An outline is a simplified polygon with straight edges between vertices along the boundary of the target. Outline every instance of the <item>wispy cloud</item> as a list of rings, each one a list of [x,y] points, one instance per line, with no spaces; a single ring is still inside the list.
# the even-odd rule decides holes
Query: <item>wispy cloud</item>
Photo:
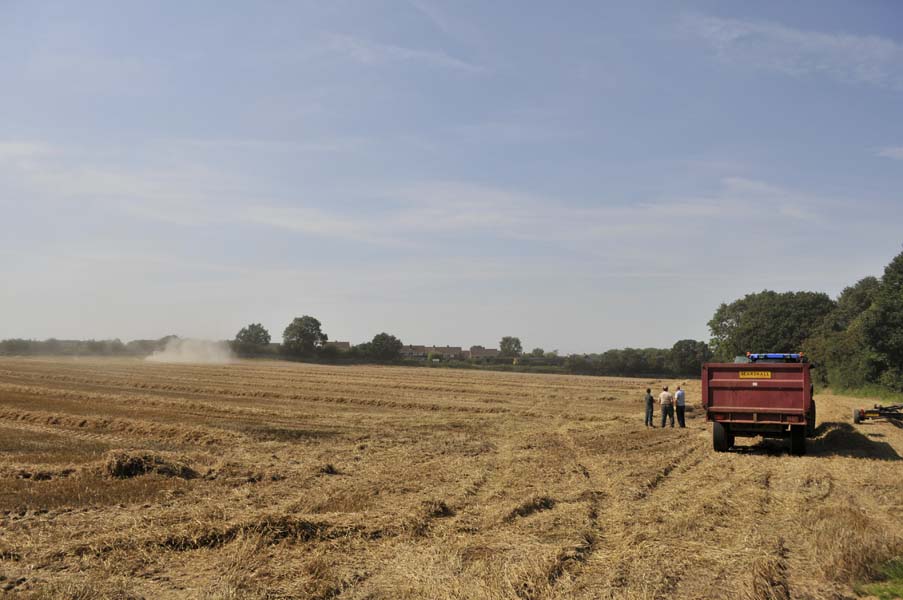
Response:
[[[363,137],[345,136],[331,136],[322,138],[313,138],[301,141],[293,140],[263,139],[217,138],[181,138],[164,140],[165,143],[172,143],[189,148],[207,151],[216,150],[255,153],[337,153],[358,151],[364,148],[369,144],[369,140]]]
[[[52,145],[41,142],[28,141],[0,140],[0,161],[15,161],[23,159],[32,159],[48,155],[53,153],[54,149]]]
[[[404,238],[392,236],[393,231],[381,226],[382,220],[377,223],[373,220],[333,213],[312,207],[298,206],[275,206],[253,205],[234,213],[233,219],[242,222],[247,222],[319,237],[369,244],[392,246],[410,246]]]
[[[878,156],[893,159],[899,160],[903,160],[903,146],[898,146],[896,147],[885,147],[878,150],[877,153]]]
[[[428,250],[437,244],[492,245],[500,241],[542,243],[594,253],[604,252],[640,235],[672,240],[682,235],[709,235],[715,231],[764,226],[780,215],[780,227],[825,226],[824,210],[843,210],[807,194],[752,179],[728,177],[717,180],[712,193],[687,197],[671,195],[632,203],[600,198],[597,202],[577,203],[570,199],[539,195],[517,189],[462,180],[431,180],[360,183],[332,190],[301,187],[291,192],[274,190],[266,181],[203,166],[203,162],[151,169],[138,169],[122,165],[95,166],[79,154],[53,149],[39,142],[0,143],[0,155],[36,157],[26,164],[13,163],[0,174],[0,185],[8,177],[35,202],[91,204],[103,210],[143,220],[193,227],[256,225],[291,232],[305,236],[394,249]],[[249,143],[247,150],[271,152],[270,143]]]
[[[797,29],[773,22],[722,18],[707,16],[686,16],[680,26],[685,32],[706,42],[722,61],[780,72],[791,76],[822,75],[847,83],[864,83],[903,91],[903,46],[890,39],[872,35],[856,35],[844,33],[831,33]]]
[[[340,34],[332,34],[327,37],[328,49],[336,53],[341,54],[359,63],[370,65],[380,65],[398,62],[418,63],[427,66],[477,73],[485,70],[481,66],[452,56],[445,52],[410,48],[396,45],[374,42],[350,35]]]

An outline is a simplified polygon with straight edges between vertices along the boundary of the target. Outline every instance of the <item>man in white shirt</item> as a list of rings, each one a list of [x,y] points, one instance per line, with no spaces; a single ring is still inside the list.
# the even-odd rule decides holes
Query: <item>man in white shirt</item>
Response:
[[[666,418],[670,418],[670,426],[674,428],[674,415],[673,396],[668,390],[668,386],[664,386],[659,398],[661,409],[661,427],[664,428],[666,423]]]
[[[676,414],[679,427],[685,428],[685,392],[678,386],[675,394]]]

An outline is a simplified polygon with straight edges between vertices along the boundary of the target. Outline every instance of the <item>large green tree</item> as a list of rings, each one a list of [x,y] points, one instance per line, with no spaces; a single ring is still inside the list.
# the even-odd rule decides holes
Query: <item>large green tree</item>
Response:
[[[667,365],[669,370],[676,375],[698,375],[701,371],[702,364],[712,359],[712,353],[707,344],[704,342],[691,339],[684,339],[677,342],[673,345],[668,355]]]
[[[294,319],[285,329],[283,335],[283,348],[286,353],[297,355],[310,355],[320,348],[328,339],[327,335],[322,331],[321,324],[315,317],[305,315]]]
[[[834,310],[836,303],[823,293],[802,291],[781,293],[767,290],[750,294],[729,304],[721,304],[708,324],[712,336],[711,345],[716,359],[729,360],[748,351],[755,352],[789,352],[799,350],[806,339],[810,337],[822,323],[826,316]]]
[[[505,357],[517,357],[521,355],[523,350],[521,341],[518,337],[506,336],[500,340],[500,354]]]
[[[400,355],[403,344],[401,340],[394,336],[384,332],[375,335],[369,345],[368,352],[375,358],[382,360],[392,360],[397,359]]]
[[[836,308],[826,317],[824,325],[835,331],[844,331],[873,304],[881,284],[880,280],[873,276],[869,276],[862,279],[852,286],[846,287],[838,297]]]
[[[838,388],[857,388],[877,381],[877,372],[879,368],[875,353],[871,351],[863,334],[863,318],[874,302],[880,283],[875,277],[866,277],[855,284],[844,289],[838,298],[836,308],[827,316],[822,324],[804,344],[804,349],[817,367],[813,372],[814,378],[820,383]]]
[[[880,366],[880,383],[893,390],[903,391],[903,253],[900,253],[887,265],[871,306],[863,315],[862,328],[862,335],[869,348],[874,351],[876,359]]]
[[[233,346],[236,351],[242,353],[253,353],[262,351],[270,344],[271,337],[268,331],[259,323],[252,323],[240,330],[235,337]]]

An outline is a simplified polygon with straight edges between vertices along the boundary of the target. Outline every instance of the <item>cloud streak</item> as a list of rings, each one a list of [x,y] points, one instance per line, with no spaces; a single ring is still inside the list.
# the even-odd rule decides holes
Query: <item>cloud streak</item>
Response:
[[[903,160],[903,146],[898,146],[896,147],[887,147],[879,149],[876,154],[880,157],[888,158],[898,160]]]
[[[608,200],[579,205],[570,200],[460,180],[423,180],[393,184],[378,181],[365,186],[328,192],[330,204],[323,205],[323,191],[299,189],[290,195],[274,193],[265,182],[187,163],[174,168],[153,170],[86,164],[62,150],[37,142],[0,143],[0,156],[29,157],[27,164],[12,162],[6,171],[32,199],[52,203],[87,203],[137,219],[190,227],[255,225],[325,239],[398,249],[428,248],[441,239],[446,243],[518,241],[597,249],[643,232],[670,235],[676,229],[700,231],[717,223],[754,222],[779,213],[783,218],[783,226],[824,224],[819,214],[824,201],[768,183],[736,177],[722,178],[713,194],[693,197],[669,197],[630,204]],[[321,200],[316,206],[304,199],[310,195]]]
[[[449,69],[472,73],[479,73],[484,71],[483,67],[455,57],[441,51],[424,50],[389,44],[374,42],[350,35],[342,34],[332,34],[327,37],[327,48],[331,51],[362,64],[375,66],[396,63],[413,63],[431,67]]]
[[[782,73],[791,76],[825,76],[844,83],[873,85],[903,91],[903,46],[890,39],[874,35],[856,35],[844,33],[831,33],[797,29],[773,22],[723,18],[707,16],[686,16],[681,23],[681,30],[705,42],[721,61],[731,64],[738,64]]]
[[[51,145],[41,142],[7,140],[7,141],[0,140],[0,162],[25,160],[43,157],[53,153],[53,148]]]

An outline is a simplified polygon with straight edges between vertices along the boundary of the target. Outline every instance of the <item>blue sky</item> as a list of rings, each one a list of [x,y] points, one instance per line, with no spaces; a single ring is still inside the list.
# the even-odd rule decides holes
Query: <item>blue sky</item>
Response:
[[[838,291],[864,275],[879,274],[903,243],[903,6],[895,2],[528,3],[415,0],[394,2],[35,2],[0,0],[0,206],[4,236],[0,237],[0,337],[230,337],[247,322],[262,322],[277,339],[292,316],[316,315],[331,338],[360,342],[386,330],[411,343],[493,346],[502,335],[519,335],[526,346],[584,353],[624,346],[666,346],[681,338],[708,339],[706,323],[719,303],[760,289]]]

